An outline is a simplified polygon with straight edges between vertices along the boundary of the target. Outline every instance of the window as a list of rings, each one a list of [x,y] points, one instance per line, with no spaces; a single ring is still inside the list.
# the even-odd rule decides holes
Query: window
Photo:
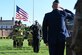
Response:
[[[2,28],[6,28],[6,25],[3,25]]]
[[[8,28],[12,28],[9,24],[7,27]]]

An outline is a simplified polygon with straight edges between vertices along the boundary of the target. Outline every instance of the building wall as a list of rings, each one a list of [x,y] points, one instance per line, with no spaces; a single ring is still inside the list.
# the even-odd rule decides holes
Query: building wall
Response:
[[[12,31],[11,29],[9,30],[8,30],[2,29],[4,30],[0,30],[0,37],[8,37]]]
[[[8,37],[12,31],[14,23],[14,19],[12,17],[12,20],[2,20],[2,19],[1,17],[0,24],[0,37]]]
[[[2,37],[2,31],[0,29],[0,37]]]

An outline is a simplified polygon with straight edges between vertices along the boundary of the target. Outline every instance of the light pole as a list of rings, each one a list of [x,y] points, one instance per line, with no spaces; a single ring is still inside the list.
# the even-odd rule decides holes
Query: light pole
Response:
[[[15,0],[14,0],[13,9],[14,7],[13,12],[13,16],[15,20]]]
[[[33,1],[33,24],[34,22],[34,0]]]

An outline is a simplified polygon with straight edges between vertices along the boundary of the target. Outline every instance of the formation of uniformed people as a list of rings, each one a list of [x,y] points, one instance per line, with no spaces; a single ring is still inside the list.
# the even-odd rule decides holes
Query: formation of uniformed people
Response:
[[[23,46],[24,36],[24,29],[22,25],[21,21],[15,21],[15,25],[13,27],[13,31],[12,34],[13,32],[12,36],[13,42],[13,47],[22,47]]]
[[[13,40],[13,47],[22,47],[23,45],[24,38],[27,38],[28,44],[28,45],[33,47],[33,51],[36,53],[38,53],[39,52],[40,42],[42,34],[43,34],[43,38],[42,36],[44,42],[49,48],[49,54],[52,55],[64,55],[65,40],[67,36],[68,38],[69,36],[69,34],[67,29],[68,27],[66,25],[66,19],[72,20],[74,18],[74,14],[70,11],[66,9],[63,9],[63,8],[59,6],[59,2],[60,1],[56,0],[53,2],[52,9],[53,7],[53,11],[49,13],[45,14],[44,21],[43,19],[43,24],[42,29],[39,23],[38,24],[37,19],[34,24],[33,22],[33,25],[29,27],[24,27],[21,22],[22,21],[15,21],[15,25],[13,27],[13,32],[12,36]]]
[[[23,25],[22,25],[21,21],[15,21],[15,25],[13,27],[12,37],[13,41],[13,47],[22,47],[23,46],[23,42],[25,38],[27,39],[28,43],[28,45],[33,47],[33,51],[37,53],[39,52],[39,49],[41,37],[42,33],[41,35],[41,30],[42,32],[40,24],[36,21],[35,22],[32,26],[28,27],[27,27]]]
[[[13,27],[12,37],[13,41],[13,47],[22,47],[23,46],[23,42],[25,38],[27,39],[28,43],[28,45],[33,47],[34,52],[39,52],[39,48],[41,37],[42,33],[41,35],[41,28],[40,24],[36,21],[34,22],[36,23],[29,27],[24,26],[21,22],[22,21],[15,21],[15,25]]]

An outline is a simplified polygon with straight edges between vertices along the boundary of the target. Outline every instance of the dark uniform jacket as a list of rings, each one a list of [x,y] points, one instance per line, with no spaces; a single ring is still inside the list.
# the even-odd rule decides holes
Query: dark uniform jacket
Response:
[[[37,39],[35,38],[40,39],[41,35],[40,37],[41,33],[40,32],[41,28],[38,23],[37,25],[33,25],[29,28],[31,28],[33,32],[32,32],[34,40],[35,39]]]
[[[42,30],[43,32],[43,37],[44,43],[51,42],[55,42],[55,40],[59,39],[57,38],[61,39],[65,39],[65,37],[66,37],[68,33],[65,22],[65,20],[68,16],[68,19],[71,19],[72,18],[71,15],[69,15],[66,11],[62,11],[57,9],[53,10],[52,12],[45,14],[45,16],[43,22]],[[62,36],[63,37],[58,37],[58,36]]]

